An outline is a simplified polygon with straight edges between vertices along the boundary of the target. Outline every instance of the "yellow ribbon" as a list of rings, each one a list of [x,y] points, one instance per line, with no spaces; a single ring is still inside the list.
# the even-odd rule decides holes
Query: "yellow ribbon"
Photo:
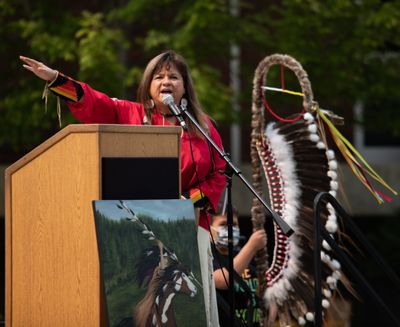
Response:
[[[271,87],[263,86],[263,89],[275,91],[289,94],[294,95],[300,96],[304,97],[304,94],[300,92],[298,92],[282,89]]]
[[[319,107],[316,107],[317,114],[321,117],[328,127],[331,133],[333,139],[343,156],[353,172],[357,177],[373,195],[379,203],[383,203],[381,196],[374,190],[372,186],[365,177],[360,170],[362,166],[356,159],[353,154],[357,157],[366,168],[366,172],[374,179],[388,189],[394,194],[397,195],[398,193],[387,184],[373,169],[366,161],[362,156],[344,136],[339,132],[331,121],[330,121]],[[280,92],[304,97],[303,93],[271,87],[264,86],[263,88],[267,90],[276,91]]]
[[[358,171],[358,167],[354,167],[356,162],[360,167],[361,165],[353,155],[353,152],[357,158],[362,162],[366,168],[366,172],[373,178],[388,189],[394,194],[397,195],[397,192],[388,185],[373,169],[366,161],[362,156],[353,146],[336,128],[333,124],[318,107],[317,113],[324,121],[328,127],[334,140],[350,167],[363,184],[370,190],[380,203],[383,202],[380,198],[378,194],[374,191],[368,183],[365,177]]]

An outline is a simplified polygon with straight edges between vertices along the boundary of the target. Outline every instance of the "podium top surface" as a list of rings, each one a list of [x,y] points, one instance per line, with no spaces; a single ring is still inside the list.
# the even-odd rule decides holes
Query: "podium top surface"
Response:
[[[146,125],[134,125],[112,124],[70,124],[61,130],[52,137],[54,137],[64,132],[66,134],[74,133],[91,132],[102,132],[131,133],[142,133],[147,134],[151,133],[180,134],[181,132],[181,126],[168,126]]]
[[[5,172],[6,177],[14,172],[64,138],[71,134],[94,133],[117,133],[140,134],[171,134],[179,136],[183,129],[179,126],[167,126],[145,125],[134,125],[112,124],[70,124],[65,127],[32,150],[7,168]]]

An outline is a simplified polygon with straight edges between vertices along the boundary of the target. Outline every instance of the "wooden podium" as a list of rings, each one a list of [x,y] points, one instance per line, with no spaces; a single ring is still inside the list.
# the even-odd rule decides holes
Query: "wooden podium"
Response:
[[[31,326],[106,326],[106,321],[100,281],[99,262],[92,206],[92,200],[102,199],[102,157],[174,157],[179,159],[181,129],[177,127],[110,125],[69,125],[12,165],[6,171],[6,206],[5,210],[6,250],[6,327]]]

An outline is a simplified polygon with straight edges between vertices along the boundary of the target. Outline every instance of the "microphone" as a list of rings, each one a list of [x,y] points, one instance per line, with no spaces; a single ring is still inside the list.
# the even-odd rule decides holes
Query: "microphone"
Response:
[[[178,120],[181,126],[184,130],[187,130],[187,126],[185,120],[183,119],[181,110],[175,103],[172,95],[170,94],[168,94],[163,97],[163,103],[169,107],[171,111],[175,116]]]

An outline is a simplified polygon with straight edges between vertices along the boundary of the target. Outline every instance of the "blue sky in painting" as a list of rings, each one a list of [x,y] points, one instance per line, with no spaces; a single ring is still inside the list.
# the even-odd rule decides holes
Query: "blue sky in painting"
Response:
[[[192,200],[124,200],[124,203],[138,215],[143,214],[153,217],[155,219],[159,219],[164,221],[181,219],[183,218],[190,219],[194,219],[194,212]],[[122,218],[127,217],[127,213],[117,207],[119,200],[99,200],[94,202],[93,200],[95,209],[110,219],[119,220]]]

